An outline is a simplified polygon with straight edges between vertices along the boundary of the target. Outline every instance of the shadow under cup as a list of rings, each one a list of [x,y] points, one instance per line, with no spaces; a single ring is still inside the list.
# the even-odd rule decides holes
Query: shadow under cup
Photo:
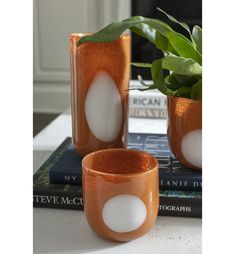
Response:
[[[82,164],[83,170],[82,179],[83,187],[84,209],[88,222],[93,230],[98,234],[105,238],[115,241],[129,241],[139,237],[147,233],[154,224],[158,213],[159,205],[159,176],[158,161],[151,155],[142,151],[126,149],[106,149],[91,153],[84,157]]]

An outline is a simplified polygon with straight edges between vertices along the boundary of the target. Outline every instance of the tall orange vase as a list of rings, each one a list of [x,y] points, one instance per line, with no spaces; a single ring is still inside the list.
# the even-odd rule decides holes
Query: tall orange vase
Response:
[[[123,35],[117,40],[111,42],[97,43],[87,42],[78,47],[76,45],[79,39],[86,34],[71,34],[70,39],[71,73],[72,117],[72,132],[73,142],[78,153],[82,156],[94,151],[107,148],[121,148],[126,147],[127,143],[128,127],[127,117],[128,111],[128,95],[130,68],[130,35]]]

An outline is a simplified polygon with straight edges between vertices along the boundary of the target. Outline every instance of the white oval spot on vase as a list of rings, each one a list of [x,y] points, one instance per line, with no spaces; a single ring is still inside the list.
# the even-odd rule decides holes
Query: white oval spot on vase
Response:
[[[147,211],[146,207],[144,203],[141,199],[136,196],[132,195],[118,195],[108,200],[105,204],[103,208],[103,218],[105,225],[109,227],[112,230],[119,233],[123,233],[132,231],[137,229],[143,224],[145,220],[147,215]]]
[[[119,134],[122,123],[122,106],[121,97],[119,92],[113,79],[107,72],[101,71],[95,77],[91,84],[86,97],[85,104],[85,113],[89,128],[96,138],[104,142],[109,142],[115,139]]]
[[[184,157],[189,163],[196,167],[202,168],[202,131],[201,129],[197,129],[187,133],[182,139],[181,144],[181,150]]]

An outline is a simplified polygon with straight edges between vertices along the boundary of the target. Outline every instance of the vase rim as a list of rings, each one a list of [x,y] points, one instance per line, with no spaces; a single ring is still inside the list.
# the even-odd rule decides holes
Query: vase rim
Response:
[[[202,102],[202,100],[197,100],[189,98],[180,97],[174,96],[167,96],[169,99],[174,100],[188,101],[189,102],[197,103],[201,104]]]
[[[91,35],[95,33],[93,32],[77,32],[75,33],[76,32],[70,34],[70,38],[74,38],[79,37],[79,38],[83,37],[87,35]],[[129,38],[131,35],[127,33],[124,33],[120,35],[119,38],[126,39],[124,38]]]

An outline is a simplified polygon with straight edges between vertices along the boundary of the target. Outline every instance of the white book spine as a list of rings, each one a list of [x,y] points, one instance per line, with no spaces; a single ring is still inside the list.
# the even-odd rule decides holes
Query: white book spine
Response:
[[[165,119],[167,116],[167,110],[165,109],[155,108],[157,109],[151,108],[129,108],[129,117],[147,118],[154,118]]]
[[[158,118],[163,119],[167,117],[167,97],[157,90],[153,90],[148,90],[144,91],[134,90],[129,91],[129,117],[151,118]],[[131,86],[132,87],[141,87],[138,83],[138,81],[132,81]]]

